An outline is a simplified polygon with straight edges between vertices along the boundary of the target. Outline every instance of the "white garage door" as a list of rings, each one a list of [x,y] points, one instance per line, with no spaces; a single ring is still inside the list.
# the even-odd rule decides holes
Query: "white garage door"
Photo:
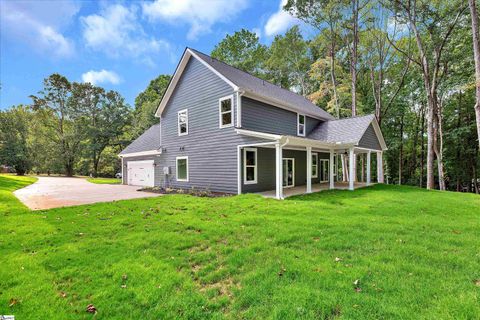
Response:
[[[140,186],[153,187],[154,185],[154,160],[146,160],[144,161],[129,161],[127,167],[128,173],[128,185]]]

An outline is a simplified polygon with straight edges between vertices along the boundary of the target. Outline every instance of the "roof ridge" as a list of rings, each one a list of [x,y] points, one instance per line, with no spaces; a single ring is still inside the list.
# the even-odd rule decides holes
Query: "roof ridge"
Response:
[[[271,85],[275,86],[290,93],[296,94],[298,96],[315,105],[313,102],[304,96],[290,90],[281,86],[271,82],[271,81],[263,79],[250,73],[250,72],[243,70],[237,67],[231,65],[223,61],[211,56],[193,48],[187,47],[187,48],[196,52],[204,55],[227,66],[249,75],[262,81],[266,82]],[[235,81],[225,75],[223,76],[227,77],[230,81],[235,82]]]

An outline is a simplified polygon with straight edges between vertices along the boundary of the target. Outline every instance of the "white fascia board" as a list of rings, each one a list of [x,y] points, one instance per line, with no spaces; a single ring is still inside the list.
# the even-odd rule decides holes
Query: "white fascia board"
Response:
[[[328,121],[330,119],[323,118],[316,115],[314,115],[300,111],[294,106],[289,105],[285,103],[286,102],[280,100],[262,96],[250,91],[245,91],[244,96],[247,97],[254,99],[258,101],[266,103],[282,109],[283,109],[296,113],[300,113],[315,119],[324,121]]]
[[[121,154],[117,155],[121,158],[132,157],[141,156],[154,155],[158,155],[162,154],[162,153],[161,149],[157,150],[153,150],[138,152],[129,153]]]
[[[171,80],[159,105],[155,114],[156,117],[160,117],[174,90],[189,60],[192,56],[223,80],[235,90],[239,90],[239,87],[225,77],[216,70],[191,50],[187,48],[184,53],[179,63]]]
[[[278,135],[261,132],[243,129],[235,129],[238,135],[239,134],[253,137],[266,139],[271,140],[275,140],[275,141],[279,140],[283,137],[282,135]]]
[[[376,134],[379,141],[383,152],[384,151],[388,150],[388,149],[381,130],[377,120],[375,116],[372,122],[373,126],[373,127],[376,133]]]

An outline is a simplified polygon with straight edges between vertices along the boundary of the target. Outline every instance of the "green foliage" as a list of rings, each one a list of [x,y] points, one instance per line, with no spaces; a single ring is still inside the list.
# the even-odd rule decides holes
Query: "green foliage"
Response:
[[[111,178],[88,178],[87,181],[88,181],[95,184],[119,184],[121,183],[121,179]]]
[[[134,139],[137,137],[150,127],[158,122],[158,118],[155,117],[156,110],[164,93],[168,86],[170,79],[170,75],[160,75],[149,83],[148,87],[135,98],[135,109],[133,117],[133,122],[131,130]]]
[[[220,43],[216,45],[211,54],[212,57],[224,62],[237,68],[250,73],[256,76],[264,76],[263,68],[265,63],[268,58],[268,48],[264,45],[260,44],[258,36],[254,33],[246,29],[242,29],[231,35],[227,35]]]
[[[271,318],[294,319],[419,319],[478,319],[480,315],[478,300],[480,225],[478,214],[480,199],[477,195],[430,191],[411,187],[378,185],[354,191],[327,191],[280,201],[249,195],[220,198],[201,198],[183,195],[174,195],[31,212],[21,205],[11,192],[29,183],[11,176],[0,176],[0,253],[2,257],[0,314],[15,314],[17,318],[66,319],[94,317],[86,312],[87,305],[92,304],[98,309],[95,318],[122,319],[260,319]]]
[[[28,140],[30,131],[29,123],[31,123],[32,115],[28,107],[20,105],[4,111],[0,111],[0,164],[11,166],[13,167],[18,175],[23,175],[31,168],[33,160],[31,147]]]

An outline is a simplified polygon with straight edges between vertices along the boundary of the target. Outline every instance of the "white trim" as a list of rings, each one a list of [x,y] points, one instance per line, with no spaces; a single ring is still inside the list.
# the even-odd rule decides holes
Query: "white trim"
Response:
[[[381,130],[377,120],[376,121],[376,117],[375,116],[372,122],[373,126],[374,129],[380,144],[382,151],[388,150],[386,143],[384,139],[383,134]]]
[[[121,157],[121,168],[122,180],[122,184],[125,184],[124,167],[124,159],[125,158]]]
[[[175,88],[187,64],[192,56],[202,63],[205,66],[224,81],[235,90],[238,90],[239,88],[229,80],[222,75],[216,70],[207,63],[200,58],[195,54],[188,47],[184,52],[180,61],[178,64],[176,69],[164,94],[162,98],[156,111],[155,116],[160,117],[172,95]]]
[[[297,135],[303,137],[305,137],[306,133],[306,118],[305,114],[303,114],[297,113]],[[300,123],[300,117],[303,117],[303,124]],[[300,132],[300,126],[303,126],[303,133]]]
[[[153,150],[137,152],[121,154],[118,156],[121,158],[125,158],[139,156],[155,155],[159,155],[162,154],[162,150],[160,149],[158,150]]]
[[[283,181],[282,177],[283,173],[283,164],[282,147],[283,147],[280,143],[276,143],[275,146],[276,155],[275,158],[276,180],[276,199],[281,200],[283,199]]]
[[[348,169],[349,177],[349,190],[354,190],[354,176],[355,178],[354,166],[355,158],[354,149],[352,146],[349,150],[349,171]]]
[[[257,160],[258,160],[257,155],[257,148],[244,148],[243,155],[243,181],[245,185],[252,184],[257,184],[258,163]],[[253,165],[254,171],[254,180],[250,181],[247,181],[247,160],[246,162],[247,157],[246,156],[247,152],[254,152],[255,156],[255,164]],[[252,167],[252,165],[248,165],[248,167]]]
[[[312,148],[310,147],[306,147],[306,165],[307,169],[306,176],[306,193],[311,193],[312,191],[311,187],[312,181],[312,171],[313,167],[312,156],[314,153],[312,153]]]
[[[371,184],[371,151],[368,151],[367,154],[367,173],[366,182],[367,186]]]
[[[236,119],[237,119],[236,126],[240,128],[241,126],[242,128],[242,97],[244,93],[243,91],[236,91],[236,101],[237,99],[236,106],[236,112],[237,110]]]
[[[234,102],[233,95],[230,95],[225,97],[219,98],[219,103],[218,101],[219,106],[218,110],[219,116],[219,128],[225,128],[232,127],[234,124]],[[222,112],[221,107],[221,103],[226,100],[230,100],[231,105],[230,110],[229,112]],[[230,113],[231,115],[231,123],[229,124],[223,125],[222,120],[222,115],[227,113]]]
[[[291,160],[292,162],[292,185],[289,185],[283,186],[283,178],[282,181],[282,187],[285,188],[290,188],[295,187],[295,158],[282,158],[282,173],[283,171],[283,161],[286,160],[287,162]],[[288,178],[287,179],[288,181]]]
[[[181,109],[183,110],[179,110],[177,114],[177,132],[178,136],[183,136],[188,135],[189,131],[189,122],[188,113],[188,109]],[[180,115],[181,113],[185,113],[186,115],[186,131],[185,133],[181,133],[180,128]]]
[[[239,134],[254,137],[272,140],[279,140],[283,137],[280,135],[278,135],[266,133],[255,131],[248,130],[244,129],[235,129],[238,135]]]
[[[329,189],[334,189],[334,166],[335,162],[334,151],[332,150],[330,150],[329,157],[330,162],[329,163]]]
[[[241,195],[242,191],[241,170],[242,170],[241,159],[241,146],[237,146],[237,194]]]
[[[318,178],[319,166],[318,152],[312,152],[311,155],[314,156],[315,156],[316,160],[316,173],[317,174],[313,175],[313,172],[311,177],[314,178]],[[312,173],[313,171],[313,161],[311,161]]]
[[[189,163],[188,156],[177,156],[176,159],[176,171],[175,173],[176,181],[183,182],[188,182],[189,180]],[[186,160],[186,179],[179,179],[178,176],[178,160]]]

